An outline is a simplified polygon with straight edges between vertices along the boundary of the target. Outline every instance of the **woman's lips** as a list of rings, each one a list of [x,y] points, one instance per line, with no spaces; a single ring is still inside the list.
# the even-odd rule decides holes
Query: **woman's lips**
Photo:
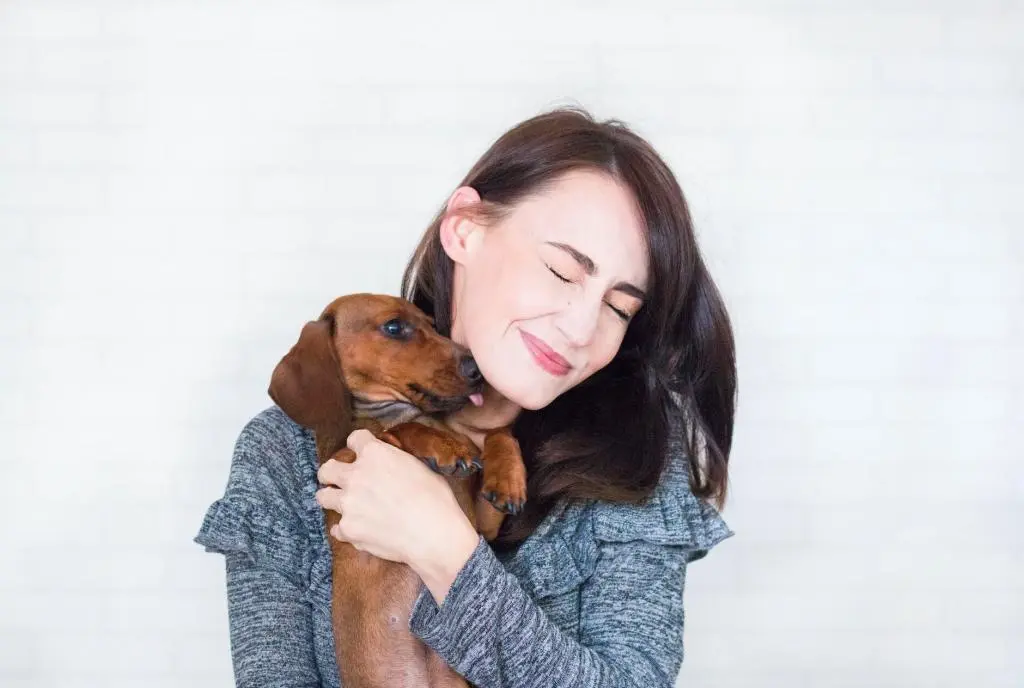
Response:
[[[528,349],[538,364],[549,373],[560,376],[566,375],[572,367],[563,357],[549,347],[546,343],[522,330],[519,331]]]

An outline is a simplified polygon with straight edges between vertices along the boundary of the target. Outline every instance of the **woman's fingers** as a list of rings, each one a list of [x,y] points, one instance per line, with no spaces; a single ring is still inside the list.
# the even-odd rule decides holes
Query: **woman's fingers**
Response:
[[[349,472],[353,469],[355,461],[367,445],[379,441],[368,430],[361,429],[351,432],[347,438],[347,450],[341,450],[341,452],[357,454],[352,460],[340,461],[334,458],[330,458],[321,465],[317,472],[318,481],[322,484],[327,485],[331,484],[341,486]]]
[[[346,443],[347,447],[359,455],[368,443],[377,441],[376,437],[368,430],[364,429],[357,429],[348,435]]]
[[[343,491],[337,488],[328,487],[319,489],[316,493],[316,499],[322,508],[331,509],[336,511],[342,514],[342,507]]]
[[[352,471],[356,470],[356,461],[346,462],[331,457],[318,468],[317,475],[318,482],[323,486],[316,492],[316,498],[321,507],[334,510],[342,514],[342,501],[345,488],[349,485]],[[347,441],[348,449],[358,455],[365,447],[377,439],[367,430],[361,429],[355,431],[348,436]]]
[[[325,485],[333,485],[342,486],[349,469],[352,464],[341,462],[335,459],[330,459],[320,466],[317,472],[317,477],[320,484]]]

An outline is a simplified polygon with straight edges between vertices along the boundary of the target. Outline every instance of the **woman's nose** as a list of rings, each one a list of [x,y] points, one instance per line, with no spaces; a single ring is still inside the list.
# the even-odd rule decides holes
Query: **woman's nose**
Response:
[[[557,320],[558,326],[568,341],[575,347],[583,347],[587,345],[593,340],[599,318],[599,307],[596,307],[585,298],[579,298],[568,304]]]

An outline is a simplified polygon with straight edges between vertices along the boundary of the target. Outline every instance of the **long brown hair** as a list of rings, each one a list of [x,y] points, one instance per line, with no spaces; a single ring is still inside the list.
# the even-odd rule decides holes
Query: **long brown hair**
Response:
[[[467,210],[480,223],[500,222],[524,197],[543,191],[565,173],[580,168],[606,173],[632,191],[645,224],[649,260],[647,300],[631,321],[617,356],[604,368],[542,409],[521,411],[513,427],[528,470],[528,500],[523,512],[507,518],[492,547],[499,550],[517,545],[529,536],[559,498],[641,502],[652,493],[671,454],[668,450],[669,435],[676,432],[686,451],[692,493],[723,507],[735,412],[736,378],[734,338],[725,306],[699,252],[687,203],[675,176],[648,143],[617,118],[598,123],[582,106],[566,106],[545,112],[519,123],[495,141],[458,185],[475,188],[482,201]],[[404,270],[401,294],[434,317],[438,332],[450,337],[453,264],[441,246],[439,229],[447,210],[443,203]]]

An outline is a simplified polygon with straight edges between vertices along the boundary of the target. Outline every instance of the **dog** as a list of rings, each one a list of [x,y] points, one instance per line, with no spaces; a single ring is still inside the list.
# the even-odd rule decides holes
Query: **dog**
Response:
[[[482,448],[443,423],[442,416],[470,404],[482,404],[483,377],[468,350],[436,332],[431,318],[406,299],[380,294],[359,293],[338,297],[325,308],[318,319],[304,324],[297,342],[275,367],[267,393],[294,422],[313,431],[319,465],[332,458],[350,463],[356,456],[345,446],[349,433],[362,427],[371,431],[375,436],[421,459],[446,479],[466,515],[487,541],[495,539],[505,515],[518,513],[526,501],[526,472],[519,445],[508,426],[487,432]],[[421,582],[409,566],[375,557],[328,536],[332,552],[332,623],[339,671],[345,688],[467,688],[470,684],[408,630],[408,622]],[[333,510],[324,509],[327,532],[343,517]]]

